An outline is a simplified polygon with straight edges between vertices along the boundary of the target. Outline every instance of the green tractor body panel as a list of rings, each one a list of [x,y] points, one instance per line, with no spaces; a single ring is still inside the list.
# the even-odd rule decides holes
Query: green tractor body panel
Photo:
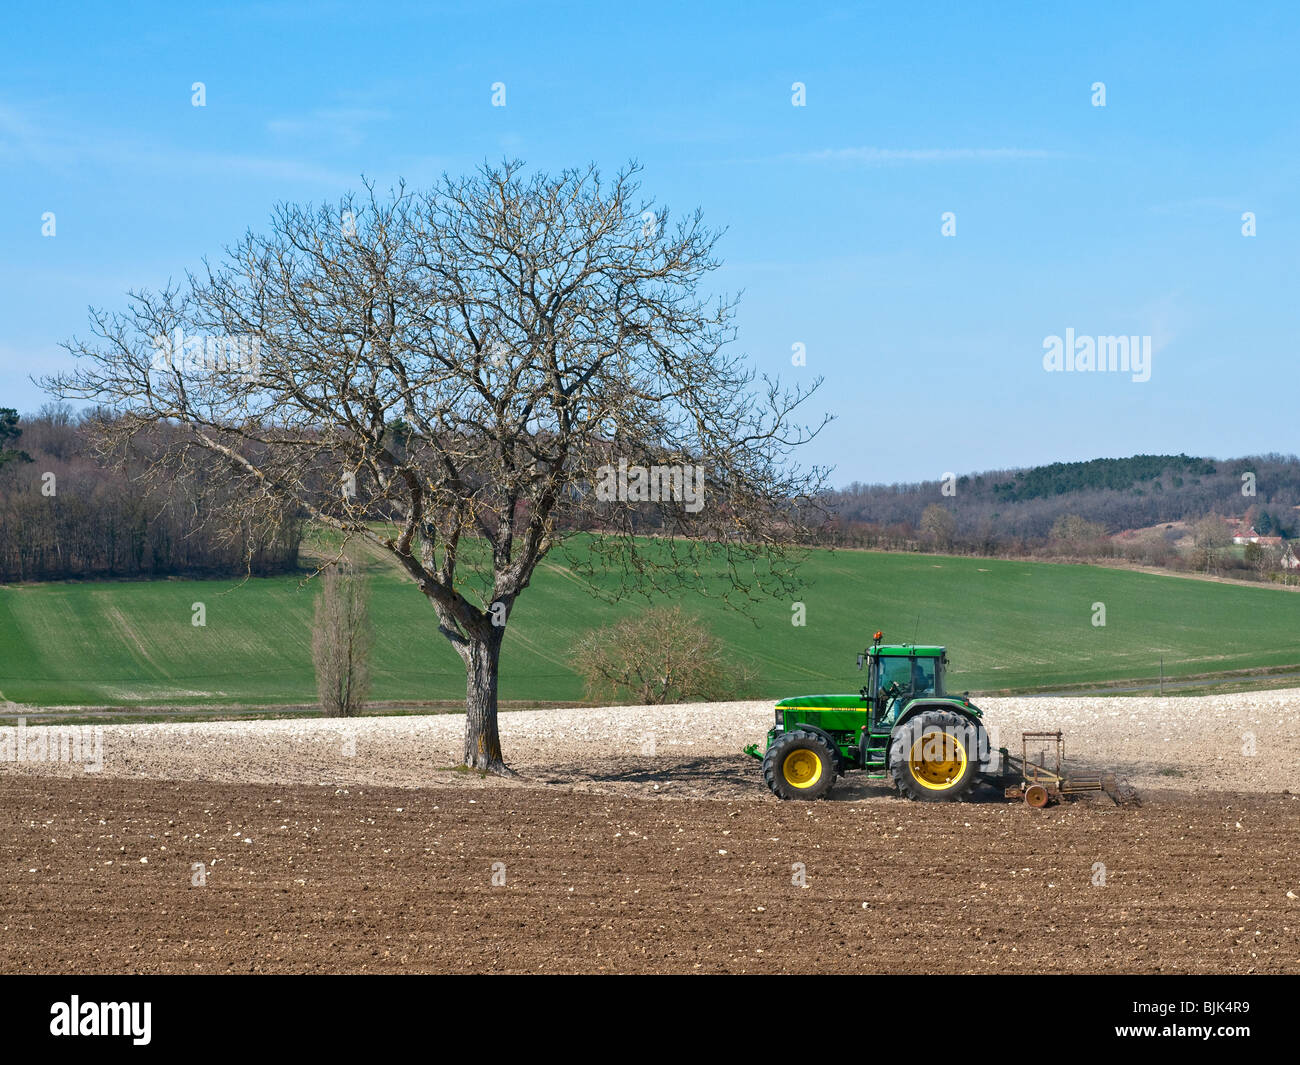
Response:
[[[774,727],[768,732],[765,748],[753,743],[744,750],[760,759],[784,733],[803,730],[821,734],[839,754],[839,772],[852,769],[865,770],[869,778],[885,778],[891,738],[902,725],[929,709],[950,712],[977,724],[983,713],[965,697],[944,694],[943,675],[947,659],[944,646],[881,645],[877,644],[863,653],[870,664],[869,683],[857,694],[833,694],[802,696],[782,700],[776,704]]]
[[[814,709],[832,709],[864,712],[869,706],[860,694],[826,694],[784,699],[776,704],[778,708],[787,709],[803,708]]]

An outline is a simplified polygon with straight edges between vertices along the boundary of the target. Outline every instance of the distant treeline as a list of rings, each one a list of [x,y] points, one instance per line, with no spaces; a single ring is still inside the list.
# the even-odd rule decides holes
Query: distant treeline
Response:
[[[836,516],[833,535],[845,544],[862,540],[902,540],[919,537],[926,508],[936,504],[950,512],[953,522],[953,545],[995,554],[999,548],[1017,550],[1047,539],[1058,521],[1068,515],[1081,515],[1112,533],[1177,521],[1193,521],[1212,513],[1230,516],[1252,515],[1259,533],[1294,538],[1300,531],[1300,459],[1293,455],[1272,454],[1222,461],[1176,455],[1105,459],[955,477],[946,493],[944,480],[890,485],[855,484],[827,494],[826,503]],[[1253,487],[1254,494],[1243,494],[1243,487]],[[892,546],[882,542],[860,546]]]
[[[1123,459],[1101,459],[1070,463],[1055,463],[1014,472],[1007,481],[993,483],[992,492],[996,498],[1016,502],[1082,492],[1097,491],[1134,492],[1141,496],[1145,484],[1153,491],[1162,491],[1166,478],[1174,489],[1181,489],[1189,478],[1210,478],[1218,472],[1213,462],[1180,454],[1176,456],[1153,456],[1141,455]],[[970,486],[971,477],[961,478]]]
[[[51,406],[20,420],[12,410],[0,409],[0,580],[17,581],[115,577],[212,576],[250,573],[264,575],[296,569],[303,527],[296,515],[274,514],[267,520],[249,520],[231,529],[228,522],[208,522],[213,509],[223,506],[221,479],[214,470],[177,470],[175,475],[148,485],[139,477],[144,463],[127,461],[122,467],[104,465],[92,449],[88,427],[91,414],[76,418],[65,408]]]
[[[914,484],[854,485],[826,493],[820,501],[831,518],[811,542],[819,545],[1015,556],[1125,557],[1157,565],[1200,565],[1173,550],[1176,530],[1114,545],[1107,537],[1122,530],[1198,521],[1211,515],[1247,517],[1260,535],[1296,538],[1300,531],[1300,458],[1274,454],[1219,461],[1179,454],[1096,460],[958,476]],[[93,410],[76,417],[65,407],[51,406],[21,420],[13,410],[0,409],[0,581],[104,577],[264,575],[295,569],[304,528],[303,517],[233,496],[230,476],[209,461],[181,466],[146,484],[151,448],[163,448],[172,429],[153,429],[123,463],[105,464],[92,445]],[[388,517],[383,500],[362,477],[354,486],[357,509],[373,518]],[[338,492],[337,472],[323,467],[303,474],[318,485],[323,509]],[[399,455],[418,444],[408,428],[395,426],[391,446]],[[637,525],[652,534],[658,527],[653,507]],[[1277,564],[1269,555],[1259,568]]]

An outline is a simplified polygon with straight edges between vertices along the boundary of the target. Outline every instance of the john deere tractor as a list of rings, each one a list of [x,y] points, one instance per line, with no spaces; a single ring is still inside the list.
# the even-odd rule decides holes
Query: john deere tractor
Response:
[[[783,700],[776,705],[774,727],[769,731],[764,752],[752,743],[745,752],[762,759],[764,779],[772,792],[782,799],[816,800],[828,794],[838,775],[851,770],[864,770],[868,779],[891,780],[902,796],[921,801],[959,800],[969,792],[980,775],[1001,773],[1000,752],[991,751],[981,712],[966,695],[950,695],[945,692],[944,669],[948,662],[944,646],[882,645],[882,632],[875,632],[873,644],[858,657],[858,667],[868,666],[867,684],[858,695],[818,695]]]

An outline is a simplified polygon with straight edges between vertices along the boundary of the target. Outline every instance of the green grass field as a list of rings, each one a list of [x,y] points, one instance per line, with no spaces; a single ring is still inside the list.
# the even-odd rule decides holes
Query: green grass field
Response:
[[[1300,665],[1300,594],[1101,568],[980,559],[822,550],[811,552],[803,567],[806,626],[794,627],[790,601],[759,604],[753,621],[708,598],[684,600],[739,657],[755,665],[761,697],[856,689],[862,682],[853,661],[878,627],[888,640],[945,643],[954,664],[950,687],[977,690],[1080,686],[1156,676],[1161,653],[1168,677]],[[176,580],[0,586],[0,692],[8,700],[31,705],[270,704],[314,701],[309,628],[315,587],[290,577],[237,582]],[[643,606],[635,601],[611,604],[594,597],[588,584],[557,562],[546,562],[522,597],[511,620],[503,655],[501,697],[508,700],[579,701],[582,685],[567,664],[568,650],[581,633]],[[383,563],[368,567],[376,636],[373,700],[455,699],[464,696],[461,663],[437,631],[432,610],[412,585]],[[193,603],[206,604],[206,627],[191,625]],[[1091,624],[1095,602],[1106,604],[1106,627]]]

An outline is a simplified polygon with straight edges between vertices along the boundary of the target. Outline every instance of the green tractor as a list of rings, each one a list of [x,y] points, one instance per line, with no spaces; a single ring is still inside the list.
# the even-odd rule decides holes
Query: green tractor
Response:
[[[873,644],[858,659],[859,670],[867,663],[868,682],[858,695],[824,695],[785,699],[776,705],[774,727],[769,731],[765,751],[752,743],[744,751],[762,760],[764,780],[780,799],[816,800],[827,795],[839,774],[852,770],[865,770],[868,779],[891,780],[902,795],[920,801],[949,801],[963,799],[982,775],[997,779],[1004,767],[1002,752],[991,750],[981,711],[966,697],[946,694],[943,671],[948,662],[944,646],[881,645],[882,632],[875,632]]]

